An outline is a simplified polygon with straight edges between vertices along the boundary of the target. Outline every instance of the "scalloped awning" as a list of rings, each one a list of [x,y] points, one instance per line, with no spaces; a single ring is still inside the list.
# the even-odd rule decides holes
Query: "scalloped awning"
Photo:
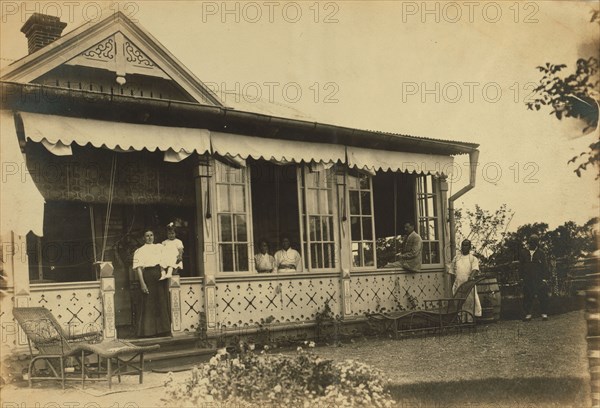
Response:
[[[165,152],[165,161],[179,161],[195,152],[199,154],[210,152],[210,132],[205,129],[198,129],[136,124],[40,114],[25,112],[20,113],[24,128],[25,137],[33,141],[42,143],[48,150],[57,155],[68,155],[72,154],[70,146],[73,142],[83,147],[89,143],[96,148],[105,147],[113,150],[126,151],[140,151],[144,149],[151,151],[159,150]]]
[[[0,198],[0,230],[2,234],[11,231],[18,235],[25,235],[30,231],[39,236],[43,235],[44,198],[36,186],[27,168],[25,160],[19,145],[13,113],[5,110],[0,110],[0,135],[2,142],[2,147],[0,151],[0,157],[2,164],[2,182]]]
[[[234,157],[260,159],[279,162],[292,162],[299,163],[303,161],[309,163],[310,161],[328,163],[345,162],[345,146],[325,143],[314,143],[279,139],[275,139],[241,135],[228,133],[215,132],[211,132],[211,140],[213,152],[224,156],[228,155]]]
[[[405,172],[423,174],[438,174],[451,175],[453,168],[453,157],[449,155],[441,155],[383,150],[337,144],[309,142],[251,136],[220,132],[212,132],[205,129],[183,128],[106,121],[22,112],[21,115],[26,139],[41,143],[51,152],[56,155],[70,155],[72,142],[82,146],[89,143],[95,147],[103,147],[119,151],[159,150],[165,152],[165,161],[176,162],[184,159],[195,152],[199,154],[213,153],[242,162],[247,158],[262,159],[279,163],[289,163],[312,162],[328,164],[341,163],[372,173],[379,170]]]
[[[422,174],[441,174],[448,175],[452,174],[453,168],[453,156],[391,151],[370,149],[350,146],[347,149],[347,154],[348,166],[371,172],[379,170],[386,171],[394,171]]]

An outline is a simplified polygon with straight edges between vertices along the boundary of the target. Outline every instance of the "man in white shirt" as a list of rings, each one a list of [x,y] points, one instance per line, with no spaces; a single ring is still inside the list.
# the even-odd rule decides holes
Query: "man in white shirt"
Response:
[[[279,272],[303,272],[303,268],[302,259],[300,253],[290,247],[290,240],[285,236],[282,240],[282,249],[276,252],[274,256],[275,262],[275,269]]]
[[[455,275],[455,280],[453,286],[453,294],[455,294],[458,288],[464,283],[475,276],[479,271],[479,261],[474,255],[470,253],[471,249],[471,241],[464,239],[461,244],[461,252],[455,256],[450,266],[449,274]],[[482,315],[482,310],[476,287],[474,287],[465,300],[462,310],[468,311],[478,318]]]

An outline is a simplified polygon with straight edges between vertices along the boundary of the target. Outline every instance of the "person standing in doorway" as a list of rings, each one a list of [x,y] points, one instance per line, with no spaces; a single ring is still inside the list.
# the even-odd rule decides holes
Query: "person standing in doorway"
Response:
[[[164,261],[163,250],[163,245],[158,244],[154,244],[154,233],[150,230],[145,230],[144,237],[145,244],[135,251],[133,259],[133,269],[136,270],[139,281],[142,294],[138,330],[138,337],[146,337],[171,336],[171,321],[169,284],[169,280],[160,280]]]
[[[547,282],[549,278],[549,273],[546,255],[539,247],[539,236],[532,234],[527,241],[527,249],[522,249],[519,256],[520,274],[523,281],[523,307],[525,315],[524,321],[530,321],[532,318],[532,310],[535,297],[538,298],[542,320],[548,320],[548,287]]]

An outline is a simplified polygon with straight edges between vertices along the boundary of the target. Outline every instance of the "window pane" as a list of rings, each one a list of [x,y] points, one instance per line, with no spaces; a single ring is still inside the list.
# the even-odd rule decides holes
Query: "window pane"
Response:
[[[330,243],[331,244],[324,244],[324,249],[325,267],[327,268],[331,268],[335,267],[335,254],[334,250],[335,250],[334,244]]]
[[[428,225],[426,220],[420,220],[419,223],[419,231],[420,235],[423,240],[430,240]]]
[[[373,244],[370,242],[364,242],[363,245],[364,261],[364,265],[362,266],[373,266],[374,264],[374,259]]]
[[[423,244],[422,251],[422,263],[426,264],[430,264],[431,263],[430,258],[430,249],[429,251],[430,246],[428,242],[424,242]]]
[[[360,193],[361,197],[361,209],[362,215],[370,215],[371,213],[371,197],[370,192],[366,191],[367,192],[363,191]]]
[[[431,216],[437,216],[437,213],[435,205],[435,201],[433,197],[433,196],[427,198],[427,207],[428,215]]]
[[[318,244],[312,244],[310,245],[311,251],[311,267],[314,268],[320,268],[322,267],[321,262],[321,253],[319,249],[320,249]]]
[[[352,251],[352,258],[353,266],[357,267],[361,266],[360,262],[360,258],[361,244],[357,242],[352,242],[352,247],[351,245]]]
[[[373,239],[372,232],[372,226],[371,217],[362,217],[362,228],[363,240],[371,240]]]
[[[247,235],[246,216],[244,215],[234,215],[235,229],[235,240],[239,242],[240,241],[247,241]]]
[[[231,183],[243,183],[244,180],[243,175],[243,169],[236,169],[232,167],[226,166],[228,177],[228,181]]]
[[[369,189],[370,184],[370,180],[369,176],[363,175],[361,175],[360,178],[360,188],[363,189]]]
[[[425,198],[421,197],[418,201],[419,209],[419,215],[423,217],[425,217],[428,215],[426,209],[427,211],[426,207]]]
[[[313,241],[321,241],[321,228],[320,217],[315,216],[311,216],[310,218],[309,216],[310,230],[310,240]]]
[[[216,171],[217,177],[217,182],[227,182],[227,173],[226,166],[219,162],[215,162]]]
[[[231,216],[228,214],[219,214],[219,222],[221,242],[230,242],[233,240],[232,233]]]
[[[331,198],[332,191],[328,189],[320,189],[319,192],[319,214],[333,214],[333,201]]]
[[[237,270],[240,271],[247,271],[249,270],[248,263],[248,246],[245,244],[237,244],[236,246],[237,264]]]
[[[312,187],[316,187],[318,182],[317,180],[318,176],[318,173],[315,172],[315,173],[308,171],[306,174],[305,178],[306,186]]]
[[[438,233],[435,223],[436,225],[436,221],[435,219],[431,219],[427,221],[428,225],[429,235],[429,239],[432,240],[439,240]]]
[[[318,202],[317,191],[319,190],[312,189],[308,189],[307,192],[307,208],[308,214],[318,214]]]
[[[348,188],[356,190],[359,189],[359,185],[358,178],[350,175],[348,175],[347,178]]]
[[[431,259],[431,263],[440,263],[440,259],[439,242],[431,242],[430,245]]]
[[[245,212],[244,186],[232,185],[231,188],[232,211],[233,212]]]
[[[229,200],[228,195],[228,186],[226,185],[217,185],[218,203],[218,211],[221,212],[229,212],[230,210]]]
[[[349,191],[350,212],[350,214],[360,214],[359,191]]]
[[[333,218],[331,217],[322,217],[322,237],[323,241],[332,241],[334,240],[333,231]]]
[[[358,241],[362,239],[361,232],[360,217],[351,217],[351,239],[354,241]]]
[[[304,266],[305,270],[309,268],[308,261],[309,257],[308,246],[305,242],[303,246],[304,248],[304,254],[303,258]]]
[[[233,260],[233,245],[227,244],[223,244],[219,245],[221,265],[222,271],[229,272],[234,271]]]

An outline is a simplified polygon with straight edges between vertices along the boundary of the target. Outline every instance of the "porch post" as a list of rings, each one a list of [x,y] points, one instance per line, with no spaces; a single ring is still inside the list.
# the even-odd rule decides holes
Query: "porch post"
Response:
[[[213,229],[212,210],[212,203],[215,192],[212,183],[213,168],[209,157],[205,155],[199,158],[196,175],[196,195],[197,217],[197,244],[198,262],[203,279],[204,301],[204,308],[206,312],[206,330],[216,329],[217,314],[216,303],[216,284],[215,273],[218,267],[216,245],[216,233]]]
[[[442,246],[443,250],[441,251],[442,261],[444,265],[446,273],[452,260],[451,257],[451,243],[455,241],[450,236],[451,232],[449,227],[448,220],[449,216],[448,211],[448,184],[446,176],[441,176],[439,185],[440,197],[439,203],[440,209],[439,213],[441,216],[440,222],[442,229],[441,240],[442,238]],[[444,288],[444,293],[448,294],[451,293],[450,276],[444,273],[445,277],[443,280]]]
[[[115,278],[111,276],[109,277],[100,277],[100,289],[102,302],[103,324],[104,322],[103,333],[105,339],[116,339],[115,314],[115,306],[114,302],[115,290]]]
[[[171,312],[172,332],[174,333],[181,332],[181,309],[180,286],[180,276],[174,274],[173,277],[169,279],[171,308]]]
[[[28,307],[30,298],[29,266],[26,241],[25,236],[17,235],[12,231],[2,236],[2,249],[5,286],[8,291],[12,290],[14,294],[13,307]],[[27,345],[27,337],[19,326],[17,330],[12,332],[17,335],[16,341],[18,345]]]
[[[338,216],[340,228],[340,248],[339,248],[341,272],[340,277],[340,296],[342,312],[342,317],[350,316],[352,312],[351,280],[350,269],[352,255],[350,246],[351,246],[350,236],[348,228],[346,194],[347,189],[346,185],[346,169],[342,168],[336,175],[337,185],[338,201],[342,207],[338,206]]]

